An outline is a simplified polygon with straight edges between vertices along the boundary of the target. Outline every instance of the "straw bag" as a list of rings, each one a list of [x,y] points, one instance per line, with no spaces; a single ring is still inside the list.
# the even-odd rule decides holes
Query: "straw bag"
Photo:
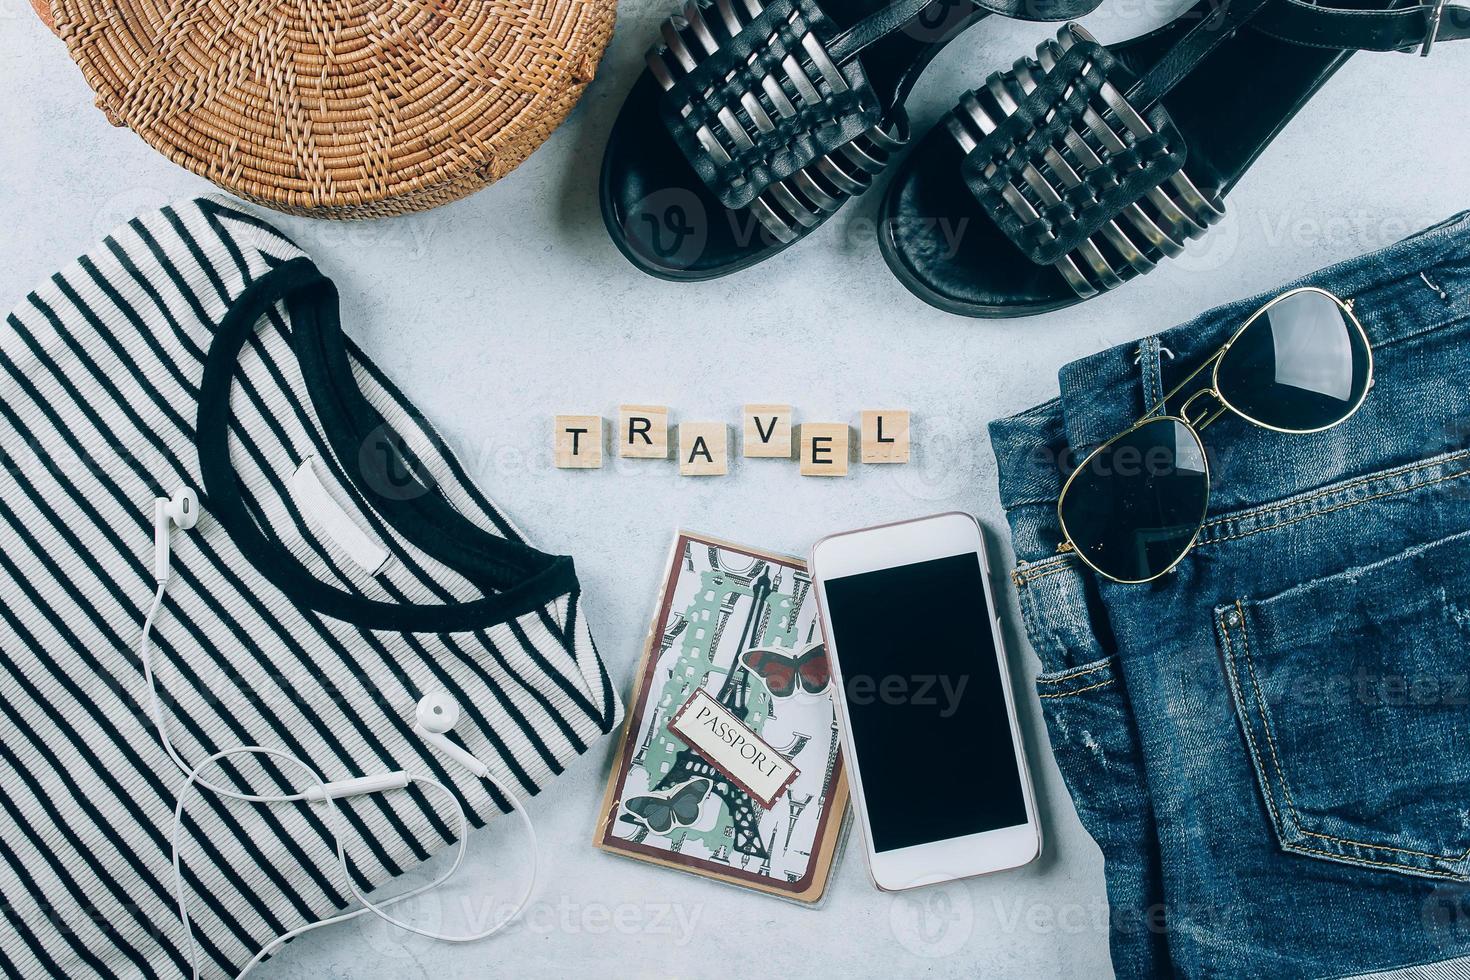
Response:
[[[246,199],[284,212],[336,218],[374,217],[426,209],[463,197],[503,176],[525,159],[568,114],[593,74],[613,28],[616,0],[52,0],[48,13],[111,122],[129,127],[173,161]]]

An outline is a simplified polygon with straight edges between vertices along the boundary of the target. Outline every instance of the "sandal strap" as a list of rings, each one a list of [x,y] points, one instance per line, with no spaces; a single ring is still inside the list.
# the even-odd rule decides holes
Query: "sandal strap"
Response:
[[[834,61],[840,65],[880,40],[907,26],[913,19],[931,7],[939,11],[952,4],[955,0],[898,0],[876,11],[841,33],[832,41],[830,53]],[[983,5],[988,6],[991,0],[984,0]]]
[[[1329,49],[1395,51],[1418,49],[1427,55],[1435,40],[1454,40],[1470,36],[1470,7],[1451,5],[1445,0],[1390,9],[1333,8],[1307,0],[1233,0],[1216,13],[1206,16],[1126,93],[1130,102],[1145,109],[1153,106],[1178,84],[1214,49],[1232,37],[1243,25],[1289,43]]]
[[[946,123],[966,153],[962,168],[967,185],[993,221],[1031,262],[1054,265],[1081,297],[1089,298],[1154,268],[1159,260],[1178,254],[1187,240],[1199,236],[1224,213],[1216,196],[1201,191],[1182,169],[1187,153],[1182,137],[1161,103],[1140,110],[1125,94],[1136,80],[1134,74],[1081,27],[1071,23],[1037,48],[1037,57],[1020,59],[1011,71],[992,73],[984,87],[966,95]]]
[[[1150,69],[1127,90],[1128,101],[1142,109],[1151,108],[1196,68],[1198,64],[1221,44],[1229,40],[1245,24],[1260,13],[1272,0],[1231,0],[1219,9],[1204,16]]]
[[[852,196],[866,190],[888,162],[892,151],[907,140],[907,125],[900,111],[887,117],[857,55],[864,45],[893,30],[877,23],[855,34],[868,20],[844,34],[813,0],[688,0],[682,12],[664,23],[660,42],[648,54],[649,69],[664,91],[659,104],[660,117],[696,173],[721,203],[730,210],[749,208],[780,242],[792,241]],[[842,57],[834,56],[833,42],[842,42]]]
[[[1435,41],[1456,40],[1470,37],[1470,7],[1441,2],[1383,9],[1357,9],[1322,6],[1303,0],[1275,0],[1257,18],[1253,26],[1264,33],[1288,42],[1306,46],[1353,50],[1388,51],[1418,51],[1427,55]]]

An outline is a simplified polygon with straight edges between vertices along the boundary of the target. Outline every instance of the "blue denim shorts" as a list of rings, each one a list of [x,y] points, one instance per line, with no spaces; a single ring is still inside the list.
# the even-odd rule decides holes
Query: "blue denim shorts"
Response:
[[[1468,212],[1396,245],[1283,286],[1312,284],[1351,299],[1374,347],[1376,382],[1359,412],[1334,429],[1311,435],[1275,434],[1228,414],[1204,431],[1213,477],[1210,510],[1196,547],[1169,576],[1145,586],[1107,583],[1062,552],[1056,505],[1064,476],[1088,451],[1128,426],[1228,338],[1250,313],[1280,290],[1224,306],[1164,333],[1072,363],[1060,372],[1060,397],[989,427],[1018,564],[1012,574],[1028,635],[1043,665],[1036,683],[1057,761],[1082,821],[1105,855],[1113,963],[1119,975],[1470,977],[1470,342],[1470,216]]]

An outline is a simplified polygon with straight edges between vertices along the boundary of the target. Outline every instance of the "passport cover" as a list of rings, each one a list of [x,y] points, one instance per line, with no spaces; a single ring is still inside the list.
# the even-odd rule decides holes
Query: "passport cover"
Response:
[[[677,535],[635,683],[621,739],[594,835],[594,844],[604,850],[807,904],[820,902],[846,830],[848,791],[839,748],[837,715],[811,580],[800,560],[682,531]],[[668,728],[670,722],[700,690],[712,696],[750,732],[749,743],[773,747],[797,772],[766,807],[731,772],[739,760],[700,753]]]

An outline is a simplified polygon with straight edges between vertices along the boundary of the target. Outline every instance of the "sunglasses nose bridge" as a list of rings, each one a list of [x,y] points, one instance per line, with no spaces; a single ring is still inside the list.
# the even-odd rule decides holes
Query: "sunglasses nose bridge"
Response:
[[[1218,392],[1212,387],[1197,390],[1179,407],[1179,418],[1199,432],[1225,412],[1227,407]],[[1190,411],[1196,401],[1203,397],[1213,399],[1213,404],[1207,403],[1197,416],[1191,416]]]

